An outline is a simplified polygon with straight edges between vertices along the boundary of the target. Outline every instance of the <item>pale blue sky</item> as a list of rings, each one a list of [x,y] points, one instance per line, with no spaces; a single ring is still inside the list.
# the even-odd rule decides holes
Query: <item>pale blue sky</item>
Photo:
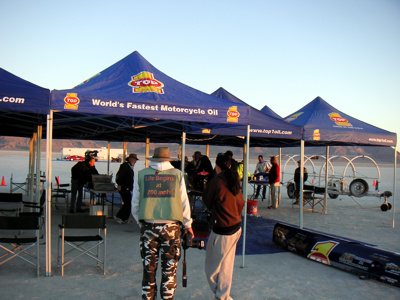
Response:
[[[177,80],[208,94],[222,87],[259,110],[266,105],[284,118],[319,96],[338,109],[356,118],[389,131],[400,133],[400,0],[369,0],[241,1],[108,1],[52,1],[0,0],[0,67],[18,76],[49,89],[66,89],[74,86],[116,62],[136,50],[158,69]]]

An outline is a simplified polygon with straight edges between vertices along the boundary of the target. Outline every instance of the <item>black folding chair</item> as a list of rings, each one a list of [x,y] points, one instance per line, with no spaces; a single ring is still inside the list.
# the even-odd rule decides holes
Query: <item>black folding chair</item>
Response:
[[[18,216],[19,213],[22,207],[23,196],[22,193],[0,193],[0,214],[6,216]]]
[[[45,209],[46,197],[46,190],[43,190],[40,198],[40,202],[41,203],[37,204],[33,202],[23,201],[23,205],[24,209],[19,214],[19,216],[35,216],[39,218],[40,222],[40,238],[44,237],[43,236],[43,228],[45,217],[44,213]],[[28,209],[29,211],[26,210]]]
[[[60,204],[62,205],[59,201],[59,199],[64,199],[64,210],[67,211],[69,207],[69,195],[72,191],[66,188],[70,186],[70,184],[61,184],[59,181],[59,177],[55,176],[56,188],[55,186],[54,190],[52,186],[52,197],[55,201],[55,209],[59,209]]]
[[[19,216],[15,217],[5,216],[0,216],[0,249],[4,250],[0,255],[0,265],[2,265],[8,261],[17,257],[35,266],[37,271],[37,276],[39,277],[39,217],[35,216]]]
[[[105,276],[106,272],[106,216],[78,215],[62,215],[62,222],[59,226],[58,255],[58,267],[61,268],[61,275],[64,276],[64,267],[83,255],[88,257],[97,261],[97,267],[102,271]],[[100,248],[102,248],[102,258],[100,258]],[[87,235],[89,233],[92,235]]]
[[[314,212],[315,211],[315,207],[320,206],[321,206],[322,210],[321,212],[322,212],[324,208],[324,204],[323,202],[324,198],[319,194],[324,193],[325,188],[322,188],[310,185],[304,185],[303,196],[304,205],[303,206],[303,211],[310,211]],[[307,206],[311,207],[308,209],[305,207]]]

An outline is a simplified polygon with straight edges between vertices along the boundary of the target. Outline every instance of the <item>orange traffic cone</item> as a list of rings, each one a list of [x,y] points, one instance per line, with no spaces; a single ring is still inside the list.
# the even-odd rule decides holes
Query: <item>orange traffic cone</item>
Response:
[[[2,178],[1,186],[6,186],[5,181],[4,175]]]
[[[59,176],[57,176],[56,185],[57,186],[59,186]]]

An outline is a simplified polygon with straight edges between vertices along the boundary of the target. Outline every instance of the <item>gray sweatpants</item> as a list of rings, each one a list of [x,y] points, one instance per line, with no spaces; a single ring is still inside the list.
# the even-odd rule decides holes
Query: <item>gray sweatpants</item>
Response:
[[[205,272],[210,288],[215,295],[215,299],[227,300],[231,299],[230,294],[234,265],[236,246],[241,235],[242,229],[240,228],[237,232],[231,235],[221,235],[211,232],[207,243],[205,266]]]

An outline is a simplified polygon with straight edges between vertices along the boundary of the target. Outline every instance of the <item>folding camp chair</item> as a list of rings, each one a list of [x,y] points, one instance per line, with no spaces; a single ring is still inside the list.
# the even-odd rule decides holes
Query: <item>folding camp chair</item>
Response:
[[[13,174],[11,174],[10,183],[10,193],[12,193],[16,191],[21,190],[27,194],[27,182],[23,182],[17,183],[18,182],[13,182]]]
[[[304,203],[303,207],[303,211],[310,211],[315,212],[315,208],[320,205],[322,209],[321,211],[323,211],[324,207],[324,202],[323,204],[324,197],[318,194],[324,193],[324,188],[317,187],[309,185],[304,185],[303,196],[303,203]],[[309,208],[306,207],[308,206]]]
[[[23,211],[19,213],[19,216],[35,216],[39,218],[40,222],[40,238],[44,237],[43,236],[43,229],[44,221],[45,217],[44,212],[46,200],[46,190],[43,190],[40,198],[40,202],[39,204],[32,202],[23,201],[23,205],[24,209]],[[26,211],[26,209],[28,209],[31,211]]]
[[[67,211],[69,207],[69,195],[72,191],[66,188],[70,186],[70,184],[61,184],[59,181],[59,177],[55,175],[56,188],[53,189],[53,186],[52,189],[52,197],[55,201],[55,209],[59,209],[60,204],[59,199],[64,199],[64,210]]]
[[[6,262],[16,257],[18,257],[27,262],[35,266],[37,271],[37,275],[39,278],[39,218],[36,216],[16,216],[18,217],[0,216],[0,248],[6,252],[0,254],[0,265],[2,265]],[[37,251],[34,251],[35,247]]]
[[[18,216],[19,213],[22,207],[23,196],[22,193],[0,193],[0,214],[4,216]]]
[[[58,267],[61,268],[61,276],[64,276],[64,267],[72,262],[79,257],[85,255],[97,261],[97,267],[102,271],[105,276],[106,272],[106,216],[76,215],[62,215],[62,222],[59,226],[58,255]],[[100,250],[102,244],[102,260],[100,257]],[[97,230],[97,235],[92,233]],[[83,235],[90,233],[93,235]],[[101,236],[101,230],[103,233]]]

